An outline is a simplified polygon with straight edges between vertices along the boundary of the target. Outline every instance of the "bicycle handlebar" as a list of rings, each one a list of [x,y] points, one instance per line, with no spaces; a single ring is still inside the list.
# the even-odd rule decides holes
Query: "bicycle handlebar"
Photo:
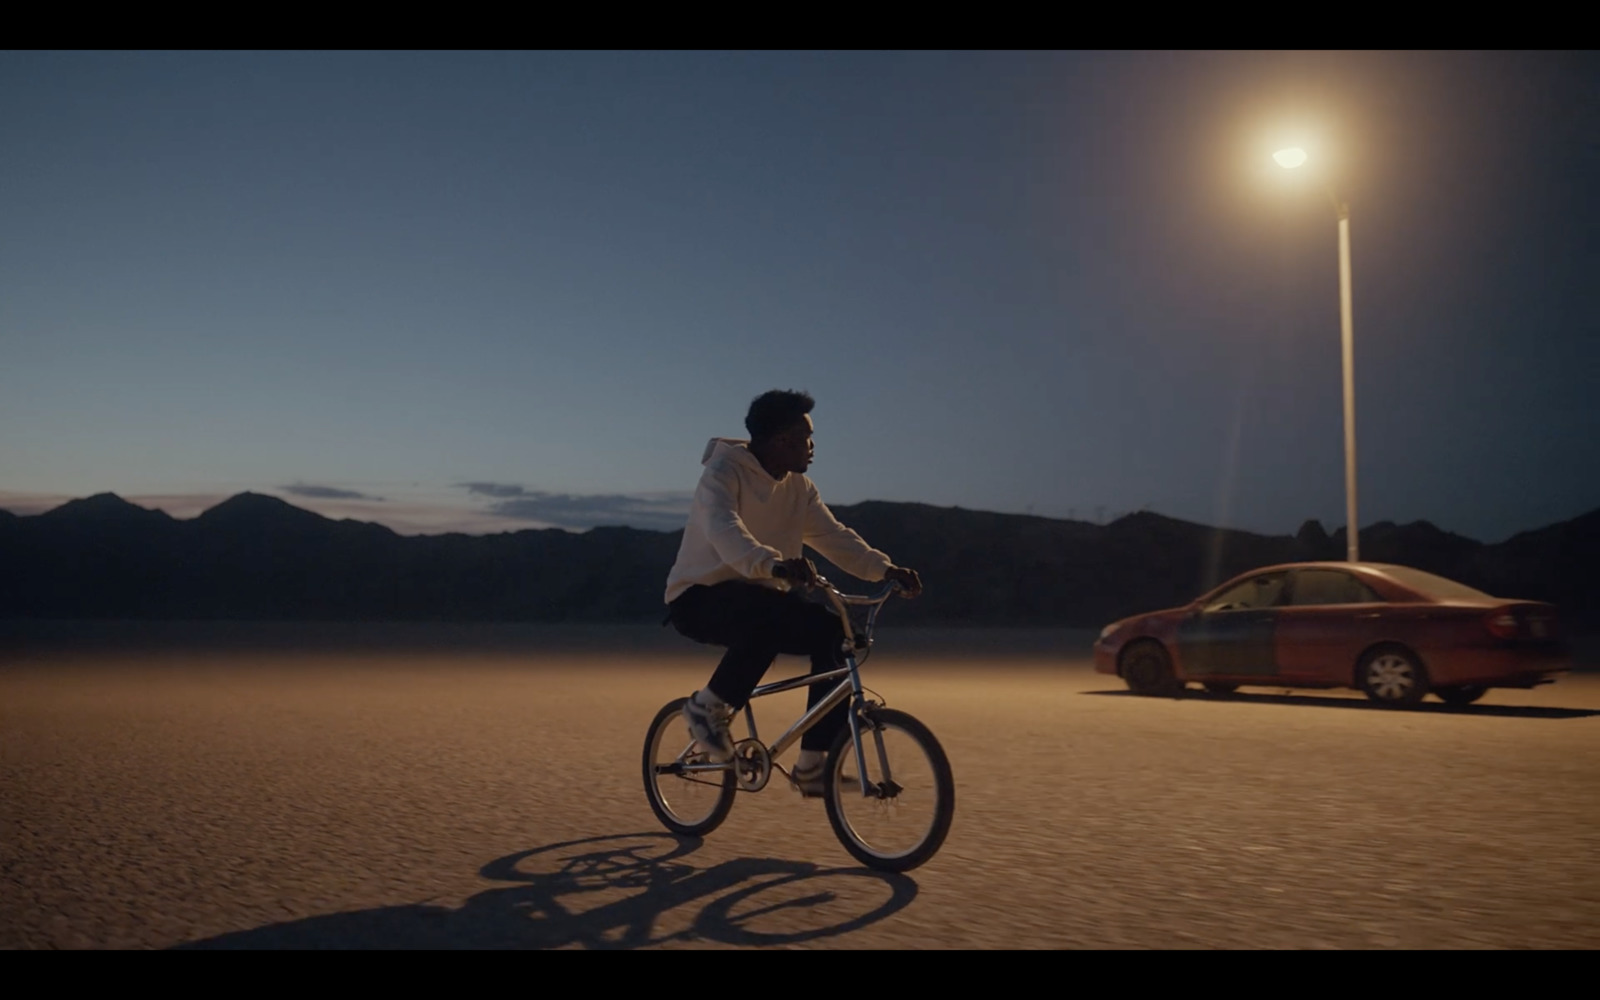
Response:
[[[812,583],[799,585],[807,589],[819,591],[826,596],[840,620],[844,630],[846,643],[855,649],[870,646],[871,637],[881,605],[893,594],[904,589],[896,580],[887,580],[879,592],[872,596],[843,594],[824,577],[816,574]],[[864,638],[858,637],[847,610],[847,605],[869,606],[873,609],[868,614],[864,629]]]
[[[840,591],[824,577],[817,575],[813,584],[807,585],[837,599],[841,603],[851,605],[872,605],[881,604],[895,593],[903,589],[899,582],[887,579],[882,589],[876,594],[872,596],[846,594]]]

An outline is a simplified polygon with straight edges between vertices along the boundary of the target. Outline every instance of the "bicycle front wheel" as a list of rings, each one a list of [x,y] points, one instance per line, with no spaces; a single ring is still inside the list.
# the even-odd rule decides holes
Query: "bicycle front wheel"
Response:
[[[827,762],[826,811],[834,832],[849,853],[869,868],[900,873],[918,867],[937,853],[948,833],[954,813],[954,786],[951,768],[943,749],[924,724],[904,712],[878,707],[864,710],[861,717],[862,748],[866,766],[866,795],[848,726],[836,740]]]
[[[688,698],[678,698],[662,708],[648,730],[643,753],[643,776],[647,798],[654,813],[669,831],[688,836],[704,836],[721,824],[730,812],[736,793],[736,775],[731,767],[711,770],[693,770],[709,763],[697,747],[681,712]]]

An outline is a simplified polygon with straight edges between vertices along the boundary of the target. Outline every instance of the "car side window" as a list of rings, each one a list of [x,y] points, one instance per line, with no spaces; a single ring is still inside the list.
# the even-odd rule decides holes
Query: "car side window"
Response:
[[[1213,598],[1203,607],[1206,612],[1268,608],[1277,605],[1283,593],[1287,577],[1287,572],[1276,572],[1253,577]]]
[[[1351,574],[1336,570],[1318,569],[1306,569],[1296,572],[1290,602],[1294,606],[1314,606],[1381,602],[1383,598]]]

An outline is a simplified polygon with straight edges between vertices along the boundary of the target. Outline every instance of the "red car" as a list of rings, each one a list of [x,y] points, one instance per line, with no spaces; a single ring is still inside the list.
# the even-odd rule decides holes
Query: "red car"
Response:
[[[1528,688],[1550,682],[1571,667],[1570,654],[1552,604],[1496,598],[1448,579],[1407,567],[1375,563],[1311,562],[1263,567],[1235,578],[1185,606],[1128,618],[1106,626],[1093,648],[1097,672],[1120,676],[1136,694],[1177,697],[1192,682],[1221,694],[1249,685],[1302,688],[1354,688],[1385,705],[1414,705],[1430,692],[1451,705],[1471,704],[1492,687]]]

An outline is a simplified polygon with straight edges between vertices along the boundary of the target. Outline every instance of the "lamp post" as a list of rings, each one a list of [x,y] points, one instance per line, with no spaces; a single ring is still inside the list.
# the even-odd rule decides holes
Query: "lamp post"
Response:
[[[1359,562],[1356,477],[1356,455],[1354,413],[1352,303],[1349,224],[1349,204],[1341,201],[1330,186],[1327,193],[1338,217],[1344,423],[1347,533],[1347,561]],[[1307,156],[1303,149],[1293,148],[1278,151],[1272,155],[1279,165],[1287,169],[1296,169],[1306,162]]]

